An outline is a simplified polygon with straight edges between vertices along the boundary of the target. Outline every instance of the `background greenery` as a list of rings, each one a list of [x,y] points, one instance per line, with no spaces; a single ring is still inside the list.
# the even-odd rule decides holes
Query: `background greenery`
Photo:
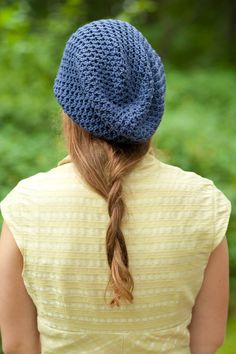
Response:
[[[137,27],[147,38],[163,59],[167,78],[167,95],[165,115],[155,136],[155,141],[161,159],[171,164],[175,164],[186,170],[190,170],[213,180],[232,202],[232,212],[227,235],[229,245],[230,265],[230,316],[225,344],[219,352],[231,354],[236,346],[234,337],[236,309],[236,245],[234,237],[236,230],[235,204],[236,200],[236,137],[235,117],[236,107],[235,95],[236,89],[236,2],[232,0],[217,2],[213,0],[125,0],[96,0],[92,1],[78,0],[19,0],[0,2],[0,54],[1,58],[0,75],[0,154],[1,158],[0,185],[0,195],[1,199],[13,188],[18,181],[41,171],[46,171],[53,167],[66,153],[60,128],[59,107],[53,95],[53,84],[65,43],[73,31],[87,22],[102,18],[116,18],[128,21]]]

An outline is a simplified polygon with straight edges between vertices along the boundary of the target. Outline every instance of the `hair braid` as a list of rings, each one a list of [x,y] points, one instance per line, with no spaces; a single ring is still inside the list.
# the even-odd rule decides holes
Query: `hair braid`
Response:
[[[110,183],[111,187],[108,196],[108,211],[110,218],[110,222],[107,230],[106,239],[106,246],[108,263],[111,269],[110,281],[115,293],[115,296],[110,304],[120,306],[119,299],[122,297],[126,299],[131,303],[133,299],[132,291],[134,287],[133,278],[128,269],[129,265],[128,254],[126,245],[123,233],[121,229],[122,218],[123,218],[126,208],[125,204],[122,198],[122,170],[120,166],[119,158],[115,157],[110,161],[114,163],[110,168]]]
[[[115,292],[114,299],[111,300],[110,305],[120,306],[120,299],[122,298],[132,304],[133,299],[132,292],[134,288],[134,282],[131,274],[129,270],[129,262],[127,249],[125,239],[121,228],[122,224],[122,220],[126,211],[126,206],[122,194],[122,183],[123,179],[134,167],[140,161],[150,148],[151,138],[144,143],[134,144],[114,144],[103,139],[96,138],[77,124],[62,110],[64,138],[71,157],[81,175],[88,184],[100,195],[108,202],[108,212],[110,219],[106,234],[106,246],[107,260],[111,271],[105,293],[104,298],[109,284]]]

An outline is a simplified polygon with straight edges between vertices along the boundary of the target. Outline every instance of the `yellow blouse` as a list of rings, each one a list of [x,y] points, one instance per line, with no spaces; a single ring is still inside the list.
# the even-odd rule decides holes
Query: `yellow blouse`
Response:
[[[191,311],[203,280],[204,270],[211,252],[221,241],[226,233],[231,210],[231,201],[215,186],[212,181],[197,174],[163,162],[154,156],[150,150],[139,164],[123,181],[123,190],[128,212],[123,219],[122,229],[125,237],[129,258],[130,270],[134,280],[134,303],[111,308],[104,303],[103,296],[108,281],[109,271],[105,249],[105,237],[109,219],[106,202],[87,185],[82,179],[68,155],[49,171],[41,172],[19,181],[0,203],[2,214],[12,233],[23,256],[24,264],[22,275],[27,290],[37,308],[39,329],[41,340],[42,354],[140,354],[149,353],[190,354],[188,325],[191,320]],[[107,291],[107,303],[113,293]]]

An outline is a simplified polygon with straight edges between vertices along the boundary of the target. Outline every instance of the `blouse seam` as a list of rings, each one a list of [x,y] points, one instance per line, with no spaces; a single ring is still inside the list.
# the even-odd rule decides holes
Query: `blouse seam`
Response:
[[[139,330],[122,332],[110,331],[82,330],[78,331],[74,331],[56,328],[51,326],[44,322],[44,320],[38,315],[40,322],[44,324],[44,325],[52,330],[57,330],[55,331],[63,332],[68,334],[72,333],[76,333],[78,334],[83,333],[91,334],[95,333],[103,335],[106,334],[113,334],[122,335],[124,336],[128,334],[139,334],[143,335],[148,334],[154,332],[156,333],[157,331],[162,332],[168,331],[177,327],[185,325],[186,323],[190,323],[191,319],[191,315],[186,318],[182,321],[181,322],[174,325],[166,328],[156,329],[151,329]]]
[[[213,236],[211,245],[211,249],[210,252],[214,251],[213,250],[214,244],[216,233],[216,226],[215,224],[216,220],[216,216],[215,199],[214,186],[213,184],[211,185],[212,189],[212,199],[213,211],[212,220]]]

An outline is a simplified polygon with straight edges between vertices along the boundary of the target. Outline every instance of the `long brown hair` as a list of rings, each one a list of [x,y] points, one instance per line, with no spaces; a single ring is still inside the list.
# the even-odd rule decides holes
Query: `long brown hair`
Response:
[[[150,139],[142,143],[120,143],[108,142],[107,140],[95,137],[76,123],[61,109],[63,131],[65,140],[71,159],[75,165],[83,179],[101,196],[108,202],[108,212],[110,219],[106,234],[106,248],[107,260],[111,271],[105,294],[109,283],[114,290],[114,297],[109,304],[112,306],[120,306],[120,299],[122,298],[129,303],[133,303],[133,297],[132,292],[134,288],[134,282],[129,270],[129,262],[125,239],[121,227],[122,218],[124,215],[126,207],[122,194],[122,179],[126,175],[138,164],[149,149],[155,150]]]

